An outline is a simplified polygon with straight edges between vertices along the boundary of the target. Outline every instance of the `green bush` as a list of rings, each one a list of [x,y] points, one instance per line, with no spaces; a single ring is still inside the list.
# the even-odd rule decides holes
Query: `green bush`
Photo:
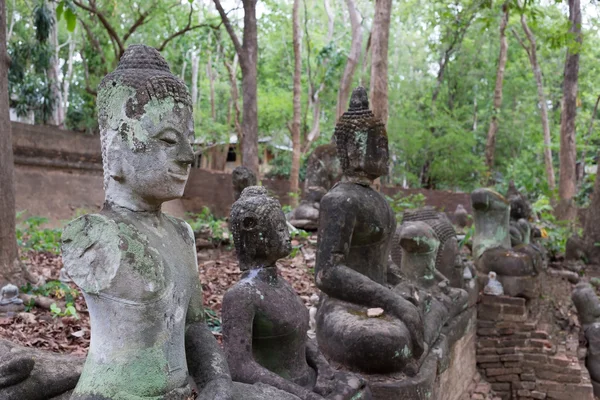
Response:
[[[404,211],[410,209],[414,209],[423,207],[425,203],[426,197],[421,193],[405,195],[403,192],[399,192],[391,197],[386,195],[386,198],[394,212],[396,216],[398,223],[402,221]]]
[[[542,236],[541,240],[544,246],[548,251],[550,257],[555,258],[560,254],[564,254],[568,238],[574,234],[581,235],[581,228],[577,228],[572,222],[557,220],[553,213],[553,209],[547,196],[541,195],[532,205],[533,212],[540,218],[540,227]]]
[[[61,233],[61,229],[55,229],[41,228],[42,225],[48,222],[48,218],[33,216],[21,221],[23,212],[17,213],[17,222],[16,236],[17,242],[23,251],[32,251],[49,252],[55,254],[60,254]]]
[[[209,237],[215,242],[220,243],[223,239],[223,234],[227,232],[225,220],[214,216],[208,207],[203,207],[202,211],[198,214],[188,213],[189,218],[187,220],[192,229],[195,233],[202,232],[208,232]]]

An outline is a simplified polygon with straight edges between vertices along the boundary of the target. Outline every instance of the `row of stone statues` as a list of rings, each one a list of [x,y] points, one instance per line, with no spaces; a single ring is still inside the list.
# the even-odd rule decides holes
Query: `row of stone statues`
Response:
[[[316,285],[323,293],[316,315],[316,343],[307,338],[309,312],[293,289],[277,272],[276,261],[289,254],[291,247],[287,224],[279,202],[269,197],[264,188],[253,186],[252,177],[239,170],[240,187],[229,220],[242,274],[241,280],[224,297],[222,310],[224,347],[222,351],[204,321],[204,310],[193,233],[187,223],[161,213],[162,203],[182,196],[193,159],[191,143],[194,136],[191,100],[185,84],[172,74],[166,62],[155,49],[137,44],[128,48],[115,71],[105,77],[98,90],[98,109],[102,148],[106,201],[101,212],[80,217],[64,228],[62,252],[66,272],[82,290],[90,313],[92,336],[89,352],[76,386],[70,395],[72,400],[184,400],[196,394],[199,399],[351,400],[372,398],[369,375],[402,376],[435,375],[442,367],[428,361],[448,345],[444,331],[452,321],[459,320],[470,304],[454,232],[448,220],[431,210],[406,214],[398,231],[395,216],[384,196],[372,188],[373,181],[388,172],[388,140],[384,124],[370,112],[366,90],[360,87],[353,92],[348,109],[334,129],[335,146],[343,177],[326,195],[319,182],[308,183],[313,207],[319,210],[319,233],[315,274]],[[474,252],[480,270],[493,269],[508,282],[516,276],[515,288],[539,269],[536,252],[528,243],[511,249],[507,203],[500,195],[486,190],[472,193],[476,230]],[[43,394],[26,397],[4,396],[18,385],[32,387],[44,385],[43,376],[24,356],[13,380],[0,380],[1,399],[44,400]],[[412,396],[400,391],[395,394],[408,400],[422,398],[426,390]],[[391,249],[395,255],[396,266],[389,263]]]

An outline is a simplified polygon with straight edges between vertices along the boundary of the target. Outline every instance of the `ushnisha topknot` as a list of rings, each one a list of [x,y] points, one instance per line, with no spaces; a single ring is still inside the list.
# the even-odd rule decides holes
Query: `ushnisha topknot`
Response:
[[[369,101],[366,89],[362,85],[353,90],[350,100],[348,109],[340,118],[335,128],[334,135],[340,164],[344,172],[348,172],[350,164],[348,156],[348,151],[350,147],[358,146],[361,147],[365,145],[366,137],[371,134],[375,134],[387,136],[385,126],[382,120],[376,117],[369,108]]]
[[[143,45],[130,45],[122,56],[116,69],[104,77],[99,86],[98,95],[99,123],[102,130],[103,119],[106,115],[105,109],[109,104],[109,99],[119,86],[127,86],[135,91],[135,97],[128,100],[126,106],[126,115],[130,118],[138,118],[144,114],[144,106],[152,99],[158,100],[170,97],[176,101],[188,106],[192,105],[191,96],[184,82],[172,74],[166,61],[156,49]]]
[[[117,134],[135,151],[141,151],[145,150],[146,132],[138,126],[141,118],[146,112],[146,107],[152,100],[156,102],[171,99],[173,105],[165,109],[177,111],[183,107],[192,107],[191,97],[185,83],[172,74],[166,61],[156,49],[143,45],[130,45],[122,56],[116,69],[104,77],[99,86],[97,98],[98,113],[104,174],[104,188],[106,189],[110,179],[108,150],[110,145]]]

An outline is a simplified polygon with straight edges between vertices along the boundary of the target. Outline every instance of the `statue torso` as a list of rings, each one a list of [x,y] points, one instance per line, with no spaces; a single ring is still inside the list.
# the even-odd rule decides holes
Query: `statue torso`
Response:
[[[274,279],[256,277],[258,271],[250,271],[248,276],[240,281],[238,285],[255,292],[254,299],[255,313],[252,329],[252,349],[255,360],[264,367],[297,384],[311,389],[315,382],[315,371],[308,366],[306,359],[306,344],[309,321],[308,311],[298,295],[285,279],[278,277]]]
[[[381,284],[386,284],[387,265],[389,249],[396,224],[394,213],[386,200],[381,194],[370,187],[354,183],[344,182],[336,185],[326,196],[347,197],[347,201],[351,202],[353,206],[345,208],[345,212],[353,214],[355,222],[349,247],[349,253],[345,261],[345,265],[367,276],[374,281]]]
[[[184,337],[186,315],[194,283],[198,281],[193,238],[184,223],[161,214],[150,219],[130,212],[107,210],[98,215],[84,216],[84,221],[71,223],[72,233],[66,236],[86,235],[90,243],[82,243],[76,239],[64,245],[67,272],[83,290],[89,310],[93,332],[89,354],[76,392],[126,393],[141,396],[157,396],[185,385],[188,373],[185,354]],[[74,253],[80,253],[80,263],[68,262]]]

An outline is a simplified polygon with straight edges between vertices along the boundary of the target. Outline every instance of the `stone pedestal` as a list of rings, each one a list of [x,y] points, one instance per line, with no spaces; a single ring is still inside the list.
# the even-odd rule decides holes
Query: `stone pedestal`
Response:
[[[365,375],[369,382],[375,400],[460,400],[466,393],[476,372],[475,362],[476,313],[474,308],[468,308],[444,328],[439,338],[422,363],[418,374],[412,378],[402,374],[391,375]]]

